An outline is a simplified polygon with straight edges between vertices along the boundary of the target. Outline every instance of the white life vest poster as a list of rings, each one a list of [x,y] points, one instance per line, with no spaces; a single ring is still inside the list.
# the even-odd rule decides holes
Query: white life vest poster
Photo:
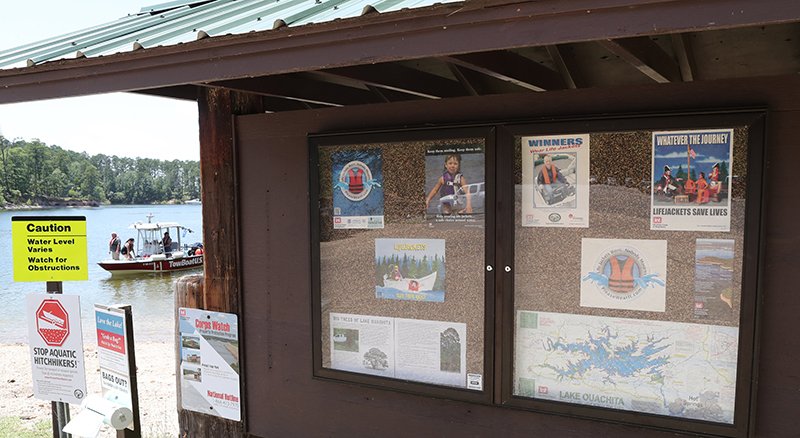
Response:
[[[665,312],[667,274],[666,270],[667,240],[598,239],[584,238],[582,244],[580,302],[581,307],[588,307]]]
[[[34,395],[37,399],[79,404],[84,400],[87,393],[85,375],[85,365],[80,312],[80,297],[76,295],[52,294],[30,294],[26,297],[28,328],[28,341],[30,346],[33,390]]]
[[[475,144],[460,144],[436,145],[427,149],[425,159],[425,183],[426,221],[433,227],[461,226],[466,227],[483,227],[485,220],[485,155],[483,145],[475,142]]]
[[[445,277],[446,273],[445,244],[445,239],[422,239],[408,238],[406,239],[375,239],[376,297],[380,299],[390,299],[414,301],[445,302]]]
[[[332,154],[333,222],[333,229],[384,229],[384,201],[382,156],[380,148],[367,150],[349,150],[336,152]]]
[[[567,135],[521,137],[522,189],[521,226],[526,227],[580,227],[585,228],[589,226],[589,134],[571,134]]]
[[[179,319],[181,362],[181,401],[184,409],[237,421],[241,419],[239,363],[238,321],[236,314],[214,312],[190,308],[179,308]]]
[[[652,139],[653,149],[651,211],[651,230],[730,232],[731,202],[731,180],[733,137],[733,129],[713,129],[707,130],[673,131],[653,132]]]

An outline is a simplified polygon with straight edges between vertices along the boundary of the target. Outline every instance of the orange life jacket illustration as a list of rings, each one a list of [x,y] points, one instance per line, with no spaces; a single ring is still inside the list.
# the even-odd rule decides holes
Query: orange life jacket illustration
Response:
[[[620,267],[620,260],[615,256],[609,259],[611,270],[608,285],[609,285],[609,289],[615,292],[626,293],[633,291],[634,287],[634,283],[633,272],[634,262],[633,258],[629,257],[626,258],[624,264]]]

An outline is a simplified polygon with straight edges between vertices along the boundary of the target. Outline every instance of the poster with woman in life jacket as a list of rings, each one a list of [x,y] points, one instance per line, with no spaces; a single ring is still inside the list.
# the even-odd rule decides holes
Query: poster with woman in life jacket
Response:
[[[380,149],[340,151],[332,154],[333,216],[333,229],[375,229],[384,228],[384,197],[383,188],[382,157]]]
[[[433,226],[450,225],[483,227],[485,215],[485,155],[483,146],[479,144],[436,145],[427,149],[425,161],[425,180],[426,220]]]

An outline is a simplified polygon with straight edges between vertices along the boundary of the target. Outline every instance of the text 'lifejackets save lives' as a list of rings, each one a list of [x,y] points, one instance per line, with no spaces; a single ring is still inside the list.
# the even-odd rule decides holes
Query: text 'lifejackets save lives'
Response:
[[[52,281],[88,280],[88,266],[86,228],[86,219],[82,216],[14,216],[12,220],[12,229],[14,281],[21,282]]]

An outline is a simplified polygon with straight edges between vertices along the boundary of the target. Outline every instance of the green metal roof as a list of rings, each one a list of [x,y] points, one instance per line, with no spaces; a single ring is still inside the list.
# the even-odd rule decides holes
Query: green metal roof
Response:
[[[167,46],[185,43],[208,37],[266,31],[285,26],[299,26],[361,16],[369,12],[387,13],[404,9],[419,8],[441,3],[457,2],[461,0],[202,0],[198,1],[177,0],[140,8],[139,12],[107,23],[14,48],[0,50],[0,69],[24,67],[57,60],[101,56],[161,46]]]

